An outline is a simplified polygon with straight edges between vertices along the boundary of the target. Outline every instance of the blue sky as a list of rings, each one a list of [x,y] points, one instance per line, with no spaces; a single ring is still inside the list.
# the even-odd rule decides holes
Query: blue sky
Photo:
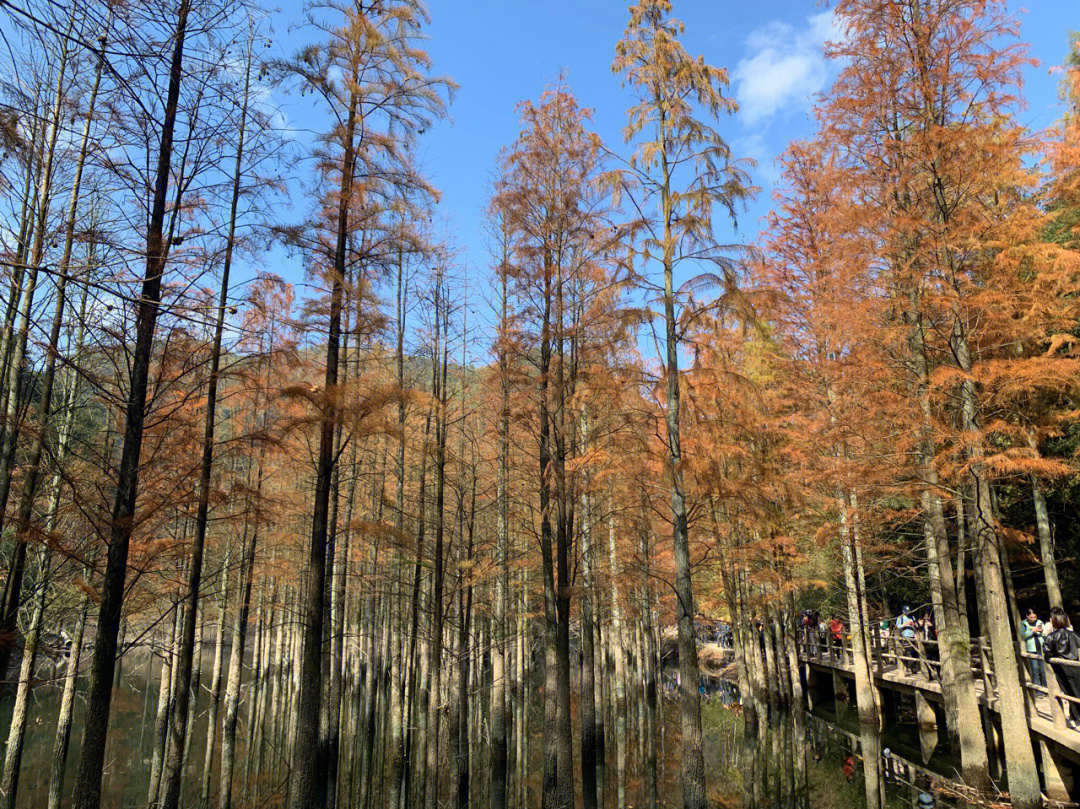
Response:
[[[611,147],[621,147],[621,130],[631,98],[610,70],[614,47],[626,24],[628,5],[620,0],[469,0],[430,0],[431,23],[428,47],[438,71],[452,76],[461,87],[451,110],[452,119],[436,127],[427,135],[421,151],[427,170],[444,195],[440,208],[471,272],[483,275],[488,261],[480,233],[483,206],[498,150],[513,141],[519,127],[514,105],[522,99],[537,97],[562,68],[582,104],[595,109],[595,129]],[[685,45],[693,55],[703,54],[710,63],[730,69],[731,91],[742,109],[721,127],[736,154],[759,161],[753,176],[762,191],[739,222],[738,238],[752,241],[768,208],[777,172],[773,161],[790,141],[813,133],[812,97],[830,84],[835,68],[822,58],[821,43],[831,34],[832,16],[828,6],[803,0],[760,0],[756,2],[722,2],[718,0],[675,0],[675,16],[686,24]],[[1037,129],[1051,125],[1060,114],[1057,91],[1059,77],[1049,71],[1065,56],[1068,28],[1080,28],[1080,6],[1071,0],[1031,0],[1028,6],[1009,4],[1021,24],[1022,36],[1041,65],[1026,72],[1024,124]]]
[[[562,70],[582,104],[595,110],[594,127],[612,149],[624,149],[621,132],[632,98],[609,68],[627,19],[627,0],[428,0],[431,17],[427,46],[437,73],[448,75],[460,85],[449,119],[431,128],[420,145],[421,163],[443,197],[438,209],[439,230],[456,250],[473,290],[485,290],[489,261],[482,233],[483,211],[499,150],[513,141],[520,127],[515,107],[523,99],[536,99]],[[812,97],[830,85],[837,67],[825,61],[820,48],[833,30],[831,5],[811,0],[674,0],[675,15],[686,24],[684,43],[689,51],[731,71],[731,93],[742,109],[720,126],[736,155],[755,159],[754,181],[762,190],[740,218],[738,233],[718,232],[722,241],[753,242],[768,210],[777,173],[774,161],[792,139],[804,138],[813,133]],[[1026,69],[1024,124],[1035,130],[1052,125],[1061,113],[1058,96],[1059,75],[1053,71],[1066,53],[1068,29],[1080,29],[1080,2],[1066,0],[1009,0],[1009,8],[1020,24],[1022,37],[1041,66]],[[303,26],[303,0],[282,0],[283,6],[269,14],[274,33],[265,58],[291,56],[300,45],[319,34]],[[304,141],[327,127],[326,117],[314,100],[265,88],[267,103],[280,104],[284,119]],[[275,216],[282,221],[299,222],[312,207],[304,192],[311,161],[300,161],[285,180],[291,194],[278,205]],[[278,248],[239,269],[242,277],[268,270],[295,282],[303,279],[300,258]],[[0,15],[0,33],[9,32],[9,15]],[[483,309],[479,294],[472,299],[474,312]],[[311,144],[297,143],[299,153]]]

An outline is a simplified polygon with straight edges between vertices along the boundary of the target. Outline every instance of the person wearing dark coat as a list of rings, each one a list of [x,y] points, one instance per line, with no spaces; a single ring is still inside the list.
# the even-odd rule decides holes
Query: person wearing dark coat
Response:
[[[1056,607],[1051,610],[1051,622],[1053,631],[1045,638],[1043,645],[1043,654],[1056,676],[1063,692],[1070,697],[1080,698],[1080,635],[1073,631],[1069,618],[1061,608]],[[1080,704],[1070,700],[1068,726],[1074,729],[1080,722]],[[1074,665],[1054,661],[1077,661]]]

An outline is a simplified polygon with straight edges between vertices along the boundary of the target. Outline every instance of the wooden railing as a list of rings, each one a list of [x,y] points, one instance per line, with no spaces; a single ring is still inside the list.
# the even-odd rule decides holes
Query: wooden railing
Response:
[[[908,794],[901,796],[904,804],[919,807],[918,796],[925,792],[932,792],[935,785],[944,785],[943,776],[886,748],[880,752],[880,774],[885,783],[900,787]],[[816,747],[820,744],[834,748],[840,756],[851,754],[865,767],[865,759],[861,737],[837,725],[831,725],[815,717],[808,719],[811,736]]]
[[[1068,720],[1071,705],[1080,713],[1080,698],[1072,696],[1063,686],[1057,676],[1055,666],[1080,668],[1080,661],[1057,658],[1045,662],[1040,655],[1027,652],[1021,642],[1016,641],[1016,650],[1028,716],[1048,718],[1057,729],[1069,730]],[[883,634],[879,626],[875,625],[869,631],[869,662],[876,675],[901,672],[916,685],[920,681],[941,684],[939,641],[922,637],[906,638],[894,630]],[[813,629],[800,627],[796,636],[799,656],[806,661],[817,661],[852,669],[854,664],[854,650],[846,626],[838,641],[829,630],[824,635]],[[976,680],[982,683],[987,700],[992,703],[997,700],[997,682],[990,645],[986,639],[978,637],[970,639],[970,668]],[[1036,684],[1032,679],[1029,660],[1043,661],[1046,686]]]

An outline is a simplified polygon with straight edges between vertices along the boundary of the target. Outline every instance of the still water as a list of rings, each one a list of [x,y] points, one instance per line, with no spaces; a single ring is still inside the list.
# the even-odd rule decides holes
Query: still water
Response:
[[[963,805],[948,775],[954,772],[955,758],[934,738],[932,748],[925,732],[919,732],[913,717],[899,717],[883,733],[861,735],[854,709],[816,709],[812,712],[800,711],[777,712],[752,727],[746,723],[734,692],[715,694],[705,707],[706,761],[713,805],[746,809],[850,809],[864,809],[870,804],[868,795],[873,793],[877,806],[933,808]]]
[[[754,727],[747,726],[735,689],[725,685],[710,695],[704,705],[705,753],[711,806],[745,809],[863,809],[868,806],[867,790],[877,789],[881,806],[930,808],[957,805],[947,778],[956,764],[942,743],[932,745],[903,714],[881,736],[861,737],[852,711],[831,709],[778,713]],[[127,660],[119,689],[115,689],[103,784],[103,806],[112,809],[136,809],[146,806],[158,686],[158,663],[147,672],[148,659]],[[19,809],[45,806],[60,689],[48,684],[49,671],[45,670],[46,681],[34,689],[18,801]],[[661,704],[663,734],[658,738],[660,799],[662,807],[681,807],[678,761],[678,705],[668,694]],[[203,687],[197,704],[186,782],[189,788],[183,806],[195,807],[205,754],[207,691]],[[641,752],[636,716],[628,721],[628,805],[643,806]],[[283,805],[279,776],[284,768],[273,764],[274,751],[267,751],[256,804],[262,808]],[[539,806],[541,706],[534,707],[530,799]],[[77,762],[84,701],[78,699],[64,793],[69,795]],[[237,777],[245,772],[246,713],[242,708],[237,744]],[[614,805],[614,767],[610,759],[607,774],[609,805]],[[8,728],[10,705],[0,707],[0,727]],[[870,762],[869,774],[863,764],[864,750]],[[244,805],[256,805],[253,791]],[[244,794],[240,787],[234,793],[238,803]],[[478,766],[476,778],[482,778],[485,770]],[[613,746],[609,728],[609,754]]]

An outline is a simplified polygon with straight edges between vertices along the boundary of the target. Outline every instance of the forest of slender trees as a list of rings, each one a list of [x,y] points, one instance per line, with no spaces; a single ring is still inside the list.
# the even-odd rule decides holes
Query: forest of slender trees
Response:
[[[724,131],[739,111],[725,68],[689,51],[672,0],[638,0],[600,48],[611,55],[611,89],[626,110],[622,143],[604,142],[564,72],[517,106],[517,128],[490,167],[480,269],[462,261],[423,161],[424,138],[451,114],[457,86],[427,54],[428,11],[419,0],[314,0],[287,18],[250,0],[0,1],[0,284],[0,718],[6,725],[0,807],[308,808],[711,807],[729,787],[708,757],[716,713],[702,710],[702,624],[725,623],[735,639],[726,675],[743,696],[738,720],[755,731],[805,703],[796,627],[803,609],[843,618],[864,739],[883,726],[882,699],[873,677],[877,621],[915,603],[933,614],[946,733],[965,786],[995,793],[1002,783],[970,664],[974,640],[993,663],[1008,793],[1018,809],[1041,805],[1040,765],[1027,721],[1019,609],[1080,606],[1080,426],[1080,45],[1062,28],[1061,121],[1036,132],[1020,117],[1029,53],[1003,0],[835,0],[834,82],[816,99],[814,135],[789,145],[760,236],[722,240],[761,192]],[[785,734],[806,732],[802,718],[781,717]],[[281,112],[285,101],[310,111],[300,123]],[[285,24],[295,49],[273,45]]]

